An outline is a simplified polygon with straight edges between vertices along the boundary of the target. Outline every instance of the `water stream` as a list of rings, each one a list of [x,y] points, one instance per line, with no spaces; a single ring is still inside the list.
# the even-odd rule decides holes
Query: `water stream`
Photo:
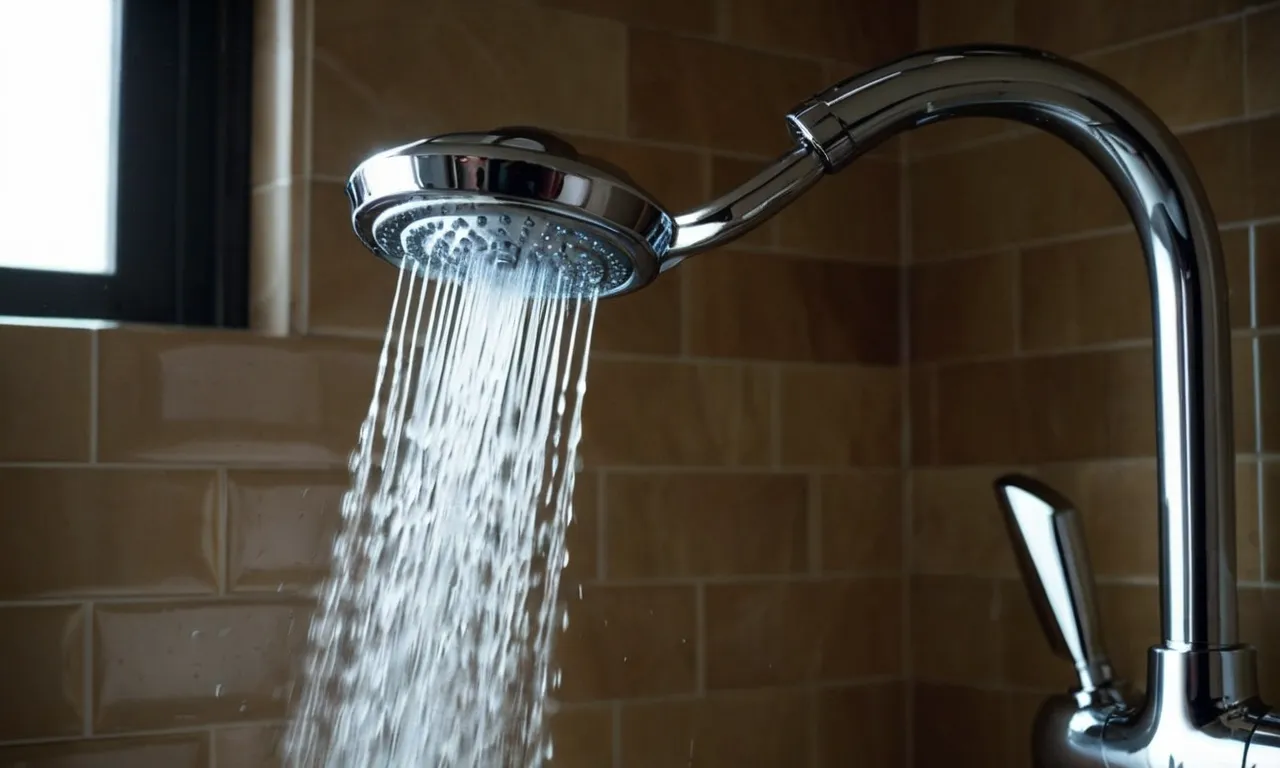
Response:
[[[551,663],[554,636],[569,619],[559,593],[560,573],[568,558],[563,534],[572,517],[571,501],[596,297],[564,298],[561,274],[495,263],[475,266],[463,281],[435,280],[409,270],[402,271],[381,355],[375,390],[351,463],[352,486],[344,500],[342,529],[335,540],[331,573],[322,588],[311,627],[304,676],[285,741],[286,765],[310,768],[501,768],[542,765],[552,750],[544,722],[558,674]]]

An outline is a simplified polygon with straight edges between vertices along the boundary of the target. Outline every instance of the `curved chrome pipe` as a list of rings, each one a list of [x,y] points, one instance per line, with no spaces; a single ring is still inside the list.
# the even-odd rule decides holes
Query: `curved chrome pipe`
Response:
[[[1162,633],[1166,647],[1177,650],[1228,648],[1237,641],[1232,420],[1226,283],[1215,219],[1200,183],[1178,141],[1152,112],[1118,85],[1079,65],[1036,50],[995,47],[944,49],[918,54],[843,82],[808,101],[787,117],[797,138],[833,173],[897,133],[949,118],[975,116],[1004,118],[1041,128],[1069,142],[1104,173],[1123,200],[1135,224],[1147,260],[1153,301],[1159,482]],[[678,256],[734,238],[751,223],[783,205],[815,180],[811,159],[795,151],[750,182],[710,206],[678,217],[672,254]]]

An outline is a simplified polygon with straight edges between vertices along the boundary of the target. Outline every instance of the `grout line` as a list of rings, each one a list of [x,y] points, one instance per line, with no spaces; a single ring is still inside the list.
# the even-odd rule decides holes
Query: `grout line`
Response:
[[[1012,323],[1013,353],[1018,356],[1022,351],[1023,341],[1022,336],[1021,319],[1024,314],[1024,300],[1022,289],[1023,272],[1022,267],[1022,252],[1016,248],[1012,252]]]
[[[176,460],[171,462],[158,459],[130,462],[117,461],[103,462],[67,461],[0,461],[0,469],[60,470],[71,469],[89,469],[105,471],[202,471],[214,472],[220,469],[291,472],[309,471],[326,472],[343,468],[344,463],[336,461],[330,464],[294,463],[265,461],[261,462],[196,462]]]
[[[715,11],[715,20],[714,39],[721,41],[726,41],[729,37],[732,25],[730,0],[715,0],[714,13]]]
[[[70,735],[7,739],[0,741],[0,747],[8,747],[52,744],[109,742],[125,738],[132,739],[159,736],[193,735],[204,734],[222,730],[259,727],[276,727],[285,725],[287,721],[280,719],[272,720],[238,720],[192,727],[133,729],[119,733],[114,732],[95,734],[87,739],[79,735]]]
[[[911,267],[914,263],[913,244],[913,220],[911,214],[911,178],[909,165],[905,161],[900,164],[899,209],[901,279],[899,285],[899,356],[902,373],[900,392],[902,417],[901,430],[901,467],[900,486],[901,546],[900,581],[901,671],[907,682],[912,679],[913,667],[911,663],[912,633],[910,603],[910,576],[912,559],[913,501],[911,490],[911,477],[913,449],[913,420],[911,395],[912,365],[910,304],[911,300]],[[904,688],[904,753],[907,765],[914,765],[913,685],[907,684]],[[905,140],[902,151],[905,159],[907,149]],[[929,416],[931,420],[934,410],[931,402]]]
[[[1249,68],[1248,24],[1246,15],[1242,15],[1240,21],[1241,61],[1241,71],[1242,107],[1245,115],[1251,115],[1249,80],[1248,76]]]
[[[93,698],[93,639],[94,605],[92,601],[83,603],[82,612],[83,629],[82,646],[82,707],[83,713],[82,736],[87,737],[92,736],[94,707]]]
[[[216,728],[210,727],[208,731],[209,768],[218,768],[217,749]]]
[[[1252,382],[1255,437],[1253,449],[1258,456],[1263,455],[1264,437],[1264,423],[1262,417],[1262,376],[1261,339],[1256,336],[1251,341],[1252,368],[1253,378]],[[1267,575],[1266,518],[1266,504],[1263,462],[1259,461],[1255,470],[1258,526],[1259,576],[1265,580]],[[1257,278],[1257,227],[1251,227],[1248,232],[1250,304],[1250,328],[1257,328],[1259,309]]]
[[[89,450],[88,455],[90,463],[97,463],[98,459],[99,426],[100,414],[100,376],[99,367],[101,354],[100,349],[100,334],[91,330],[90,335],[89,397]]]
[[[602,581],[607,579],[607,566],[608,514],[606,503],[606,483],[607,471],[601,470],[596,472],[597,484],[596,490],[597,522],[597,535],[596,540],[597,554],[597,561],[596,576]]]
[[[622,729],[622,710],[623,704],[621,700],[612,702],[611,706],[612,768],[623,768]]]
[[[1219,15],[1202,19],[1186,24],[1166,29],[1129,39],[1122,42],[1102,46],[1079,53],[1070,54],[1070,58],[1081,60],[1098,57],[1157,42],[1221,24],[1225,24],[1235,19],[1244,17],[1248,11],[1242,10],[1232,13]]]
[[[223,596],[210,593],[176,593],[161,595],[70,595],[63,597],[0,600],[0,610],[7,609],[39,607],[71,607],[90,604],[96,609],[105,606],[138,605],[155,605],[160,606],[180,604],[196,607],[221,607],[241,605],[264,606],[300,605],[315,602],[316,598],[301,592],[277,592],[273,589],[250,592],[238,592]]]
[[[820,691],[815,687],[810,687],[807,697],[808,715],[807,719],[808,723],[807,735],[809,754],[809,760],[808,764],[810,768],[821,768],[820,762],[822,758],[821,747],[821,733],[820,724],[821,710]]]
[[[695,587],[695,665],[696,679],[695,690],[698,695],[705,696],[707,692],[707,631],[706,608],[706,581],[699,581]]]
[[[780,366],[775,365],[770,368],[770,399],[769,403],[770,437],[770,468],[775,470],[782,467],[782,431],[783,427],[782,410],[782,370]]]
[[[229,557],[230,544],[229,539],[229,490],[228,471],[224,468],[219,468],[216,473],[216,506],[218,539],[215,543],[215,555],[216,574],[218,594],[223,597],[228,594],[230,590]]]
[[[677,319],[679,324],[679,350],[678,359],[684,359],[690,357],[692,348],[692,325],[691,320],[693,303],[691,282],[682,270],[672,277],[677,281],[679,315]]]
[[[822,551],[821,545],[823,524],[822,511],[821,476],[817,474],[812,474],[808,476],[807,527],[807,536],[808,572],[812,575],[819,575],[823,572]]]

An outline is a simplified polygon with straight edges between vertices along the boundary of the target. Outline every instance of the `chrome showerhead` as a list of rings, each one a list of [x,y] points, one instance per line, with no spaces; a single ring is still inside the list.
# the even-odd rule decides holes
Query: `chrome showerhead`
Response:
[[[622,172],[601,161],[580,156],[572,146],[549,133],[517,127],[484,134],[448,134],[391,149],[369,158],[356,169],[347,185],[356,233],[377,255],[398,266],[408,259],[426,267],[431,275],[462,278],[481,261],[517,266],[531,264],[556,276],[551,282],[566,294],[618,295],[635,290],[653,280],[674,233],[674,219]]]

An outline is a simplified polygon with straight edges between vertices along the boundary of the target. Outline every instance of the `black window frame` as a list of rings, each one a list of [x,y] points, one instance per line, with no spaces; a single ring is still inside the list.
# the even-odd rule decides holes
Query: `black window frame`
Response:
[[[253,28],[253,0],[119,0],[119,30],[114,219],[116,271],[108,276],[0,267],[0,315],[222,327],[248,326],[249,228]],[[66,237],[75,237],[70,220]],[[71,199],[50,204],[74,204]]]

